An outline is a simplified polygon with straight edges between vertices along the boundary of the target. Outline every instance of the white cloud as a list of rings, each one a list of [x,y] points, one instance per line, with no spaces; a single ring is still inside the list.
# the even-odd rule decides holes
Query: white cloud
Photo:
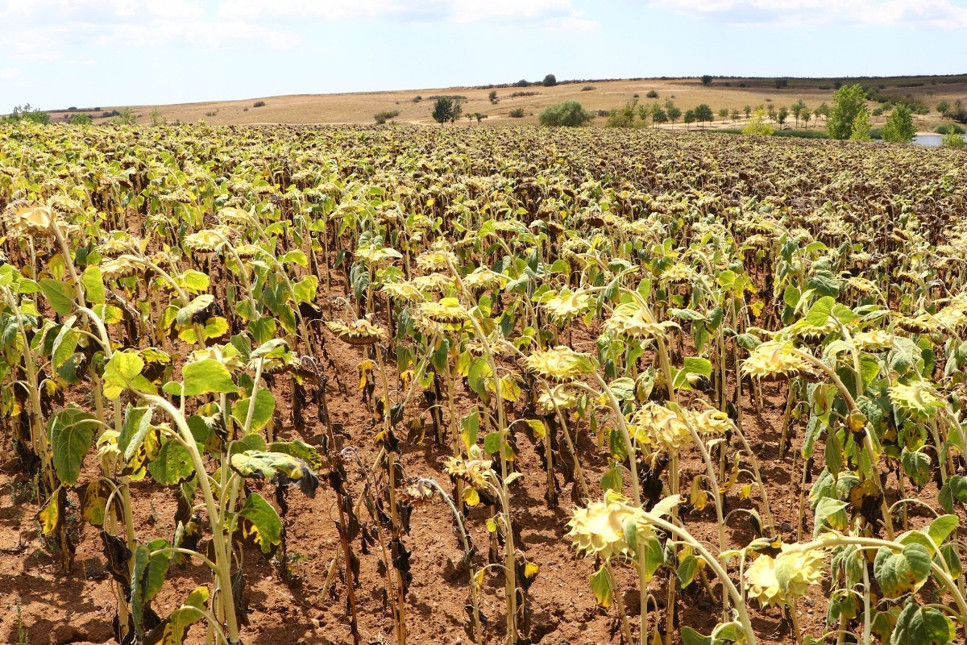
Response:
[[[795,26],[822,24],[853,26],[922,26],[946,28],[967,28],[967,10],[947,0],[787,0],[780,2],[773,0],[637,0],[643,4],[668,9],[685,15],[696,16],[711,21],[731,24]]]
[[[485,2],[473,0],[224,0],[217,11],[220,17],[246,20],[277,17],[323,18],[329,20],[348,19],[385,19],[439,22],[451,22],[463,24],[482,22],[521,22],[533,25],[575,27],[585,28],[598,24],[583,17],[583,13],[574,8],[571,0],[489,0]]]
[[[16,68],[0,68],[0,80],[5,80],[7,81],[12,80],[20,75],[20,70]]]

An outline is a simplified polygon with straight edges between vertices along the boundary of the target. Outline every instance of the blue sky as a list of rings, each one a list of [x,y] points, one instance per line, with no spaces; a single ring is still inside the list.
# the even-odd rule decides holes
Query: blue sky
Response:
[[[26,102],[43,109],[121,105],[147,105],[292,94],[416,89],[539,80],[549,72],[563,79],[718,75],[751,76],[840,76],[967,73],[967,0],[273,0],[0,0],[0,113]]]

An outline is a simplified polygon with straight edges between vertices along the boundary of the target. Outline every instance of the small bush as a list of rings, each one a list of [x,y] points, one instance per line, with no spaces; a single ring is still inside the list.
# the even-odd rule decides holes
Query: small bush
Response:
[[[210,111],[205,113],[205,115],[208,117],[213,117],[217,115],[217,111]]]
[[[529,87],[530,85],[530,81],[529,83],[526,79],[522,79],[513,84],[516,87]]]
[[[249,106],[248,108],[247,106],[243,108],[243,112],[245,112],[249,111]]]
[[[602,109],[598,109],[595,114],[599,117],[609,117],[611,113],[609,110]]]
[[[592,91],[596,89],[594,86],[590,85],[586,85],[581,88],[582,93],[583,92],[588,91]]]
[[[374,119],[376,124],[384,124],[388,121],[393,119],[399,115],[399,110],[394,110],[392,111],[383,111],[379,112],[374,115]]]
[[[965,138],[963,133],[958,133],[952,129],[941,138],[941,145],[945,147],[960,149],[965,148]]]
[[[593,118],[593,114],[585,110],[577,101],[571,100],[558,104],[549,106],[539,113],[539,122],[541,125],[554,127],[562,126],[569,127],[579,126],[589,121]]]
[[[963,127],[959,125],[953,124],[943,124],[936,127],[934,132],[938,134],[947,134],[951,132],[962,135],[967,134],[967,130]]]
[[[660,96],[656,90],[649,90],[646,94],[647,99],[648,98],[656,99]]]
[[[515,108],[508,113],[511,118],[522,118],[526,115],[523,108]]]
[[[765,136],[771,136],[774,132],[773,127],[765,121],[765,112],[761,109],[757,109],[752,115],[745,126],[742,130],[742,134],[746,135]]]
[[[510,98],[534,96],[542,93],[538,91],[518,91],[510,94]]]
[[[414,103],[418,103],[422,101],[423,100],[422,96],[418,95],[412,99],[413,104]]]
[[[554,86],[558,83],[554,74],[547,74],[543,80],[542,84],[546,87],[550,87]]]
[[[266,105],[266,103],[267,102],[259,100],[261,101],[256,101],[253,105],[254,108],[257,108],[262,107]]]

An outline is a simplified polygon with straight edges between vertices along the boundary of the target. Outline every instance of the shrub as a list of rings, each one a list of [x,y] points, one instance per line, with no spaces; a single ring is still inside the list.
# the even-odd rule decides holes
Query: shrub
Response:
[[[747,123],[742,130],[742,134],[760,136],[769,136],[773,134],[774,130],[770,124],[765,121],[765,112],[760,108],[755,111],[749,119]]]
[[[546,87],[552,87],[558,83],[554,74],[547,74],[542,81],[542,85]]]
[[[391,111],[382,111],[375,114],[374,117],[376,124],[384,124],[388,121],[393,119],[399,115],[399,110],[393,110]]]
[[[417,103],[422,101],[423,100],[422,96],[418,95],[412,99],[412,102]]]
[[[598,109],[595,114],[599,117],[609,117],[611,113],[609,110],[602,109]]]
[[[73,125],[89,125],[93,123],[93,119],[89,114],[83,113],[79,113],[74,115],[68,120]]]
[[[508,113],[511,118],[522,118],[526,115],[523,108],[515,108]]]
[[[525,97],[538,95],[541,93],[538,91],[518,91],[510,94],[511,98],[521,97]]]
[[[947,134],[952,131],[957,134],[964,135],[967,131],[962,126],[954,124],[943,124],[936,127],[934,131],[938,134]]]
[[[253,105],[253,107],[257,108],[262,107],[266,105],[265,101],[259,100],[261,101],[256,101]]]
[[[496,104],[498,103],[497,92],[496,90],[492,90],[488,95],[488,98],[491,104]]]
[[[513,84],[516,87],[529,87],[530,83],[525,79],[522,79]]]
[[[884,141],[899,143],[910,143],[914,139],[916,132],[912,118],[911,110],[902,104],[895,107],[882,130],[882,134]]]
[[[960,133],[956,132],[952,127],[941,139],[941,146],[959,149],[965,148],[965,139],[962,128]]]
[[[582,92],[595,90],[595,87],[591,85],[586,85],[581,88]]]
[[[654,90],[650,90],[646,93],[646,97],[649,98],[655,99],[659,97],[658,91]]]
[[[593,115],[584,109],[577,101],[571,100],[558,104],[549,106],[539,113],[539,124],[553,127],[560,126],[572,127],[582,125],[592,119]]]

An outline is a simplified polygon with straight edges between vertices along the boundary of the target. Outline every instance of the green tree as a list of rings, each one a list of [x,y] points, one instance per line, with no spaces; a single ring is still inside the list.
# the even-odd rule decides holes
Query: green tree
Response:
[[[11,115],[5,118],[0,122],[9,123],[14,123],[23,120],[39,124],[45,125],[50,123],[50,116],[47,112],[34,108],[28,103],[21,106],[15,106],[12,111]]]
[[[752,110],[751,106],[747,104],[743,108],[743,110],[747,119],[750,118],[750,113],[751,115]]]
[[[882,129],[882,137],[884,141],[907,144],[913,141],[916,133],[910,108],[902,104],[896,106],[893,110]]]
[[[137,125],[137,115],[131,107],[125,107],[120,112],[116,118],[118,123],[126,125]]]
[[[804,126],[807,130],[809,127],[809,122],[813,114],[806,108],[801,114],[801,118],[804,124]]]
[[[861,110],[856,116],[852,124],[850,138],[848,139],[858,141],[866,141],[870,139],[872,127],[870,120],[870,114],[868,110]]]
[[[496,89],[489,92],[488,98],[491,104],[497,104],[498,102],[497,93]]]
[[[748,135],[765,136],[771,136],[774,132],[772,126],[766,122],[766,114],[761,108],[756,110],[742,130],[742,134]]]
[[[547,74],[544,78],[542,82],[543,86],[548,87],[556,86],[557,82],[556,78],[554,74]]]
[[[93,119],[89,114],[83,113],[79,113],[72,116],[69,121],[72,125],[82,125],[84,126],[93,124]]]
[[[454,101],[451,97],[445,96],[440,96],[436,101],[432,110],[431,114],[434,120],[441,124],[454,120]]]
[[[570,100],[559,104],[549,106],[541,111],[538,118],[541,125],[554,127],[559,126],[573,127],[582,125],[592,119],[593,115],[584,109],[578,101]]]
[[[797,129],[799,125],[799,121],[802,116],[804,110],[807,112],[805,103],[800,99],[790,107],[795,118]]]
[[[651,116],[653,125],[657,126],[669,121],[669,117],[666,111],[657,103],[654,103],[651,108]]]
[[[739,109],[737,108],[732,108],[730,114],[732,122],[735,123],[739,119],[740,113]]]
[[[701,77],[701,81],[704,86],[709,86],[714,78],[710,75],[704,75]]]
[[[644,104],[639,104],[637,110],[639,119],[642,121],[643,125],[651,115],[651,108]]]
[[[865,90],[861,85],[856,84],[842,87],[835,92],[833,99],[834,103],[827,119],[826,128],[831,138],[840,140],[854,138],[854,128],[858,125],[869,124],[869,112]]]
[[[458,97],[453,100],[453,108],[452,113],[450,119],[451,124],[455,123],[460,117],[463,113],[462,102]]]
[[[694,110],[694,114],[695,120],[699,121],[703,126],[707,122],[713,121],[714,115],[711,109],[708,105],[703,103],[697,106]]]
[[[696,116],[694,110],[687,110],[684,114],[683,120],[687,127],[696,120]]]
[[[939,102],[936,107],[937,112],[941,114],[942,116],[946,116],[950,109],[950,106],[948,102],[944,100]]]
[[[782,105],[779,109],[777,116],[777,121],[780,126],[784,125],[788,117],[789,113],[789,109]]]
[[[681,109],[677,107],[669,101],[666,104],[665,109],[668,119],[672,124],[676,123],[678,119],[682,117],[682,113]]]
[[[729,109],[724,107],[719,109],[718,114],[719,118],[723,120],[727,119],[729,115]]]

